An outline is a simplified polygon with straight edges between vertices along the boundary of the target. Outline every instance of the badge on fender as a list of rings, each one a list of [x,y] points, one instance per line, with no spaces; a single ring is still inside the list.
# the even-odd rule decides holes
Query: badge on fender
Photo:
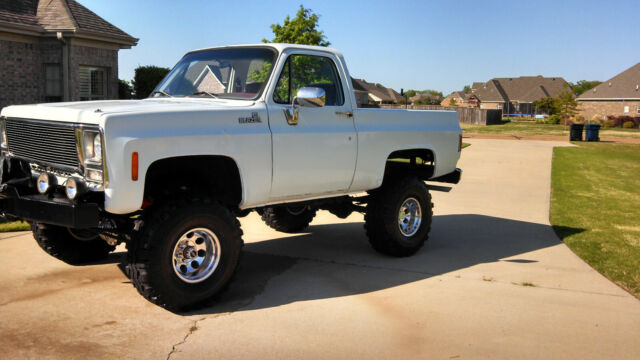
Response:
[[[240,124],[253,123],[261,123],[261,120],[257,112],[253,112],[251,116],[252,117],[239,117],[238,120]]]

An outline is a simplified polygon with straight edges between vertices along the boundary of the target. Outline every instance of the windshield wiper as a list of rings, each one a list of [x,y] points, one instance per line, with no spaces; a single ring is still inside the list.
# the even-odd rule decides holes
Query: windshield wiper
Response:
[[[168,93],[164,91],[158,90],[156,90],[152,92],[151,95],[153,95],[157,93],[168,97],[172,97],[173,96]]]
[[[204,95],[204,94],[208,95],[213,98],[218,98],[220,97],[215,94],[207,91],[198,91],[196,92],[195,92],[191,95]]]

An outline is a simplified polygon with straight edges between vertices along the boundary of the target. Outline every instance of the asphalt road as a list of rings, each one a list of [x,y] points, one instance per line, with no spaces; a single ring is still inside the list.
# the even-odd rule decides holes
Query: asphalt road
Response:
[[[380,256],[369,247],[362,227],[363,217],[357,213],[342,221],[325,212],[319,214],[307,233],[292,235],[277,233],[264,226],[255,213],[241,220],[246,244],[240,270],[230,288],[213,306],[191,313],[174,314],[151,304],[138,295],[119,266],[123,249],[113,254],[106,263],[72,267],[50,257],[40,250],[29,233],[0,234],[0,357],[4,359],[112,359],[119,358],[152,359],[312,359],[521,358],[640,359],[640,302],[586,265],[558,240],[548,223],[549,181],[552,148],[562,142],[470,139],[472,146],[464,149],[460,165],[464,170],[463,181],[448,193],[434,193],[435,215],[429,244],[412,258],[396,259]]]

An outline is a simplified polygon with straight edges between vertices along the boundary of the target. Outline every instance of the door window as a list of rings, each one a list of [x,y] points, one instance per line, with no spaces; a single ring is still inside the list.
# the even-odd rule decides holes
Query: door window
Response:
[[[305,55],[291,55],[287,60],[278,79],[273,98],[276,103],[285,104],[291,104],[292,99],[301,87],[317,87],[325,90],[326,98],[325,106],[340,106],[344,104],[344,95],[342,89],[341,83],[334,64],[332,60],[326,57]]]

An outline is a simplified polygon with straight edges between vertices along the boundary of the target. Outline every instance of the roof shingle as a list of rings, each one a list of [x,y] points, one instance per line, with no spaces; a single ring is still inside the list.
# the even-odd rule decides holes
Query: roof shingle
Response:
[[[544,97],[556,97],[565,86],[566,82],[563,78],[557,77],[527,76],[515,78],[494,78],[483,84],[478,83],[474,83],[474,89],[474,93],[481,101],[488,102],[498,102],[515,101],[523,103],[530,103]],[[475,86],[479,86],[479,88],[475,88]]]
[[[135,45],[138,40],[105,20],[74,0],[0,0],[0,21],[7,25],[30,26],[42,33],[61,31],[72,31],[76,35],[87,35],[103,37],[108,41],[110,39],[128,45]]]
[[[577,99],[579,101],[590,100],[613,99],[640,99],[640,63],[639,63],[586,92],[580,95]]]

